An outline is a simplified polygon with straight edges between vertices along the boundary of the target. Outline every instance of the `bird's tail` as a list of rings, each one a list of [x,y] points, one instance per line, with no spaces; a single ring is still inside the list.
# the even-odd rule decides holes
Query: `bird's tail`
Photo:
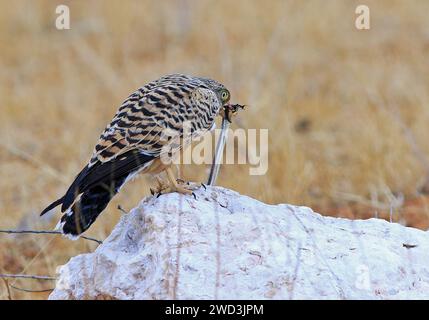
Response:
[[[103,163],[99,162],[92,166],[87,165],[77,176],[63,197],[55,201],[42,211],[41,215],[43,215],[61,204],[61,210],[64,214],[58,224],[56,229],[60,231],[70,238],[75,239],[82,233],[87,230],[105,208],[113,197],[125,183],[139,172],[151,164],[154,157],[150,155],[143,154],[137,150],[131,150],[117,158]]]
[[[112,186],[100,185],[96,186],[86,191],[81,195],[80,199],[73,204],[64,214],[57,225],[56,230],[60,231],[69,238],[74,239],[87,230],[95,221],[124,183],[125,179],[121,179],[113,182]]]

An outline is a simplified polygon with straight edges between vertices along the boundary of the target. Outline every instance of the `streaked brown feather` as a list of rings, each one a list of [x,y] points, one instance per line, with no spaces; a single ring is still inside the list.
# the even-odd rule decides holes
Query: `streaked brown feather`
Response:
[[[184,137],[184,122],[189,121],[192,137],[197,137],[202,135],[213,126],[214,120],[222,106],[226,101],[220,94],[224,86],[213,80],[176,74],[163,77],[140,88],[133,93],[122,103],[112,121],[108,124],[95,147],[90,161],[76,177],[63,197],[54,202],[41,212],[43,214],[59,205],[64,213],[59,223],[59,228],[66,234],[76,237],[89,228],[113,197],[127,181],[140,173],[159,173],[171,165],[162,160],[165,151],[169,158],[174,158],[182,147],[189,142],[189,137]],[[176,136],[169,136],[170,140],[164,138],[166,131],[174,132]],[[164,148],[167,143],[170,148]]]
[[[99,161],[104,162],[109,161],[130,150],[137,149],[144,153],[159,157],[163,146],[168,142],[161,139],[164,130],[169,129],[175,131],[181,136],[183,132],[183,125],[185,121],[190,121],[193,130],[201,135],[211,127],[220,105],[215,93],[206,87],[203,82],[191,77],[180,75],[172,75],[154,81],[132,93],[123,103],[114,117],[101,136],[95,148],[90,162],[90,166]]]

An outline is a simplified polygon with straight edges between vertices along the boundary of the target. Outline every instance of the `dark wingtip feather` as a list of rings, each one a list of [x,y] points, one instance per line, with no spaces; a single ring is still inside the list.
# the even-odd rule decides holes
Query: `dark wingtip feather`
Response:
[[[78,196],[88,190],[98,185],[106,185],[108,186],[117,179],[121,179],[127,176],[131,173],[145,165],[148,162],[154,159],[153,156],[142,154],[138,149],[134,149],[122,154],[120,158],[115,158],[106,162],[98,162],[91,166],[87,165],[77,176],[74,181],[65,194],[62,204],[61,211],[64,212],[71,207]]]
[[[65,212],[73,203],[79,194],[79,189],[74,186],[76,185],[73,184],[66,193],[64,197],[64,201],[62,203],[61,212]]]
[[[77,197],[80,193],[80,185],[84,177],[88,174],[89,170],[88,165],[87,164],[82,170],[76,177],[75,179],[66,192],[63,198],[62,204],[61,211],[64,212],[71,206]]]
[[[53,209],[59,205],[63,203],[64,197],[61,197],[61,198],[57,200],[52,203],[47,207],[40,213],[40,216],[42,216],[49,211]]]

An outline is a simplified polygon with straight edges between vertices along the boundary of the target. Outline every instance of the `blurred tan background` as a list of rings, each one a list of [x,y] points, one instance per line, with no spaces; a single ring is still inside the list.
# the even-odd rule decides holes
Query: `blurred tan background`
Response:
[[[232,91],[233,101],[250,105],[239,117],[235,127],[269,129],[269,170],[265,176],[249,176],[247,166],[224,166],[217,183],[268,203],[289,203],[309,206],[323,214],[353,218],[381,217],[407,225],[425,229],[429,228],[429,202],[424,194],[429,165],[429,26],[427,1],[364,1],[371,11],[371,30],[361,32],[355,28],[355,9],[362,1],[321,0],[305,1],[131,1],[0,1],[0,228],[50,229],[57,223],[58,213],[41,221],[37,215],[46,205],[60,196],[88,159],[99,135],[122,101],[138,87],[165,74],[177,72],[211,77],[225,84]],[[87,241],[71,242],[56,236],[0,235],[0,273],[55,274],[55,267],[78,253],[95,250],[95,245]],[[126,210],[133,208],[142,197],[149,194],[149,180],[141,179],[127,185],[87,234],[104,240],[122,214],[117,208],[118,203]],[[55,7],[61,3],[70,6],[71,30],[55,29]],[[49,289],[53,283],[17,279],[8,283],[16,287],[37,290]],[[185,177],[197,181],[206,181],[207,167],[184,167]],[[27,293],[11,288],[11,298],[46,298],[48,293]],[[0,300],[10,296],[0,281]]]

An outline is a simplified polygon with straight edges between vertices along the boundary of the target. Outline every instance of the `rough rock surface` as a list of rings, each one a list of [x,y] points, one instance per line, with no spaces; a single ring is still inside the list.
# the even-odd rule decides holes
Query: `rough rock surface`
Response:
[[[268,205],[224,188],[217,187],[197,191],[198,200],[177,193],[144,199],[139,206],[123,217],[111,234],[93,253],[76,256],[60,268],[58,284],[49,299],[303,299],[400,299],[429,298],[429,233],[376,219],[354,221],[345,219],[324,217],[307,208],[283,204],[277,205]]]

